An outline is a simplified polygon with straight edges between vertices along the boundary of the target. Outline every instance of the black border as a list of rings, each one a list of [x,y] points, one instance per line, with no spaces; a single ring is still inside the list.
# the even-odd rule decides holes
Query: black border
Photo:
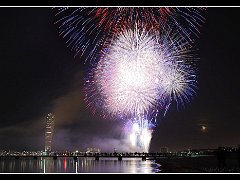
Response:
[[[226,1],[220,0],[31,0],[33,1],[25,0],[18,1],[14,0],[8,0],[4,1],[0,1],[0,5],[1,7],[6,6],[240,6],[240,1],[236,0],[230,0]]]

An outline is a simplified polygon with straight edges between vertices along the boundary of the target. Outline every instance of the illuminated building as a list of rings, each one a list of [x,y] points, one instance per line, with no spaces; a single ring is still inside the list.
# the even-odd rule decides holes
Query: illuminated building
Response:
[[[45,139],[45,152],[50,152],[52,149],[52,140],[53,136],[54,124],[54,120],[55,118],[53,114],[51,113],[49,113],[46,118],[46,124]]]
[[[86,154],[87,153],[100,153],[102,151],[98,148],[87,148]]]

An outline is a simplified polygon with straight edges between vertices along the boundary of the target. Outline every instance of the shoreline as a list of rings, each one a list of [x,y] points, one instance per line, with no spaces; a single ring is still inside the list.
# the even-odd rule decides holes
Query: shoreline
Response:
[[[154,163],[157,163],[161,166],[157,167],[159,168],[159,172],[156,173],[240,173],[240,169],[236,159],[232,158],[233,159],[227,159],[226,164],[227,165],[223,167],[219,167],[219,163],[217,157],[213,156],[206,156],[202,157],[179,157],[161,158],[157,158]]]

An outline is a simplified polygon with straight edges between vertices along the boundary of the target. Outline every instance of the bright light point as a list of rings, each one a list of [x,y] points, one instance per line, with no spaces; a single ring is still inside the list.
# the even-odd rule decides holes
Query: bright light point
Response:
[[[207,132],[207,126],[203,125],[201,126],[201,130],[203,133]]]
[[[134,132],[138,132],[139,130],[139,125],[136,123],[134,123],[133,126],[133,130]]]
[[[135,134],[130,134],[130,141],[133,147],[134,146],[136,145],[136,139]]]

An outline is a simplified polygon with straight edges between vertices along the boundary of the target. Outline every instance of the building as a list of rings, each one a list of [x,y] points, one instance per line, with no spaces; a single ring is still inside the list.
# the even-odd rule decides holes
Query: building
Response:
[[[102,151],[98,148],[87,148],[86,154],[87,153],[100,153]]]
[[[160,149],[160,153],[168,153],[168,147],[161,147]]]
[[[46,124],[45,139],[45,152],[51,152],[52,150],[52,142],[53,136],[54,126],[54,122],[55,118],[53,114],[51,113],[49,113],[46,118]]]

